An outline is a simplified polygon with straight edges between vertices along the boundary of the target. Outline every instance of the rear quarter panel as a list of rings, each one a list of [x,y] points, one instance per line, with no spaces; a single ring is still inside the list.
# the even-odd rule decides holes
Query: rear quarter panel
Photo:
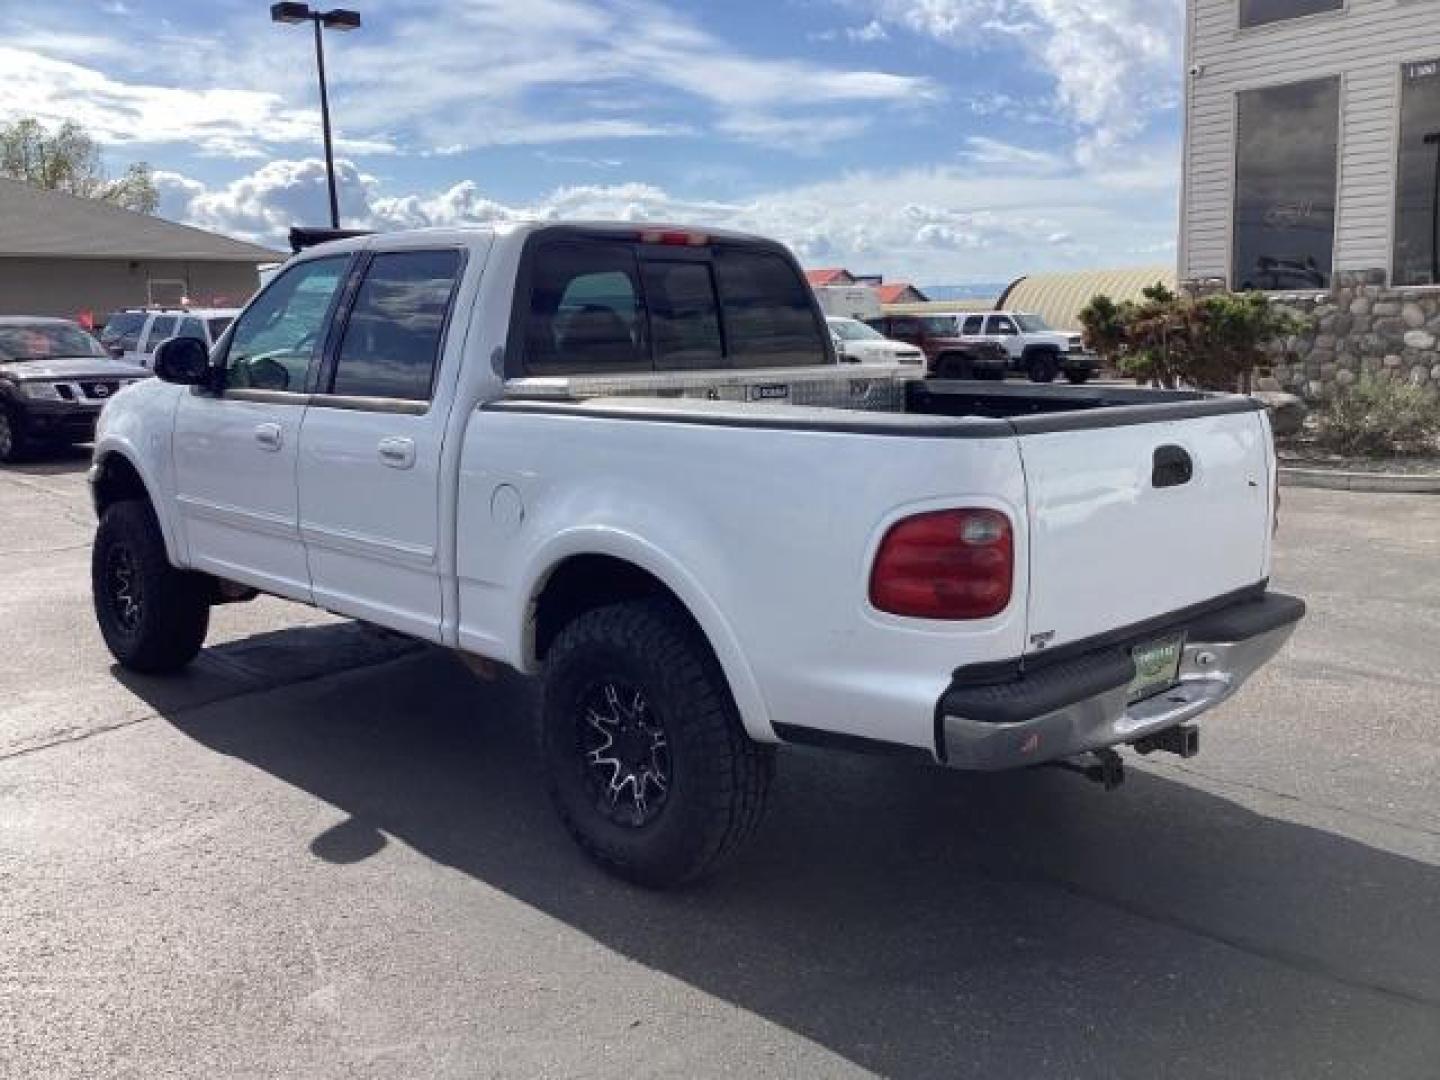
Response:
[[[751,428],[480,410],[471,418],[462,455],[458,520],[459,635],[461,646],[534,671],[528,626],[530,603],[556,565],[570,555],[594,552],[628,559],[659,577],[687,604],[717,652],[751,736],[770,741],[777,722],[934,749],[934,705],[958,665],[1018,655],[1023,645],[1025,580],[1024,489],[1016,444],[1012,438],[932,438]],[[983,506],[1004,510],[1017,525],[1017,580],[1010,608],[993,619],[964,623],[935,623],[889,616],[869,607],[868,578],[872,557],[888,525],[907,514],[950,506]]]

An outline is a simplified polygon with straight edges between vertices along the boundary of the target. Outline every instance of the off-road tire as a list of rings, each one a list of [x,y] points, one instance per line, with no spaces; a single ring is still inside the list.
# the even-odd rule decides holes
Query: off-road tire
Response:
[[[546,657],[540,729],[540,747],[547,785],[562,822],[580,847],[605,870],[632,882],[651,888],[680,887],[712,872],[742,847],[761,821],[774,768],[774,748],[753,742],[745,733],[720,665],[698,627],[673,601],[665,598],[649,598],[597,608],[578,616],[558,634]],[[667,742],[668,779],[663,802],[653,818],[639,823],[614,821],[583,748],[589,716],[585,704],[597,687],[619,683],[643,693],[648,718],[664,731]]]
[[[1060,371],[1059,355],[1052,349],[1037,349],[1029,354],[1026,359],[1026,364],[1029,378],[1031,382],[1046,384],[1054,382]]]
[[[211,590],[205,576],[176,569],[169,562],[159,525],[148,503],[129,499],[115,503],[104,511],[92,548],[92,595],[97,621],[109,651],[124,668],[147,675],[176,672],[192,661],[203,645],[208,628]]]
[[[14,463],[24,460],[30,449],[29,441],[26,437],[19,421],[12,409],[0,402],[0,463]]]

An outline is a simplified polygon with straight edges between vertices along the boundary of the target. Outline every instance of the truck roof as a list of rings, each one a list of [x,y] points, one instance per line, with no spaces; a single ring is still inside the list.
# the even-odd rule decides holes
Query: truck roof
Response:
[[[600,238],[637,239],[654,233],[657,237],[687,235],[710,241],[717,240],[777,247],[775,240],[758,235],[727,229],[662,222],[640,221],[568,220],[538,220],[518,220],[471,226],[441,226],[359,235],[307,247],[303,253],[307,256],[317,251],[330,253],[412,241],[468,245],[481,236],[507,237],[524,236],[550,231],[593,235]]]

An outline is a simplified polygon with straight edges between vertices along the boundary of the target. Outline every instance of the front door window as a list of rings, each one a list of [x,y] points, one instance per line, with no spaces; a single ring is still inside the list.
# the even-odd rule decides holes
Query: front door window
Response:
[[[281,274],[241,316],[231,338],[225,361],[225,388],[305,392],[309,370],[322,345],[329,312],[350,263],[348,255],[304,261]]]

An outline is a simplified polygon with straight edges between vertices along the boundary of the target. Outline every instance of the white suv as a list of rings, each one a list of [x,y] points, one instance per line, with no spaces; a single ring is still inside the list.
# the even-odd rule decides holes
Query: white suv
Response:
[[[1050,383],[1061,373],[1072,384],[1083,384],[1095,374],[1099,366],[1096,356],[1085,349],[1082,334],[1056,331],[1040,316],[1032,313],[1011,311],[963,313],[960,326],[962,340],[991,341],[1000,344],[1009,356],[1011,370],[1026,374],[1034,382]]]
[[[108,318],[99,339],[112,357],[149,368],[155,347],[162,341],[172,337],[193,337],[203,342],[208,349],[213,346],[238,313],[239,309],[218,308],[164,309],[142,308],[114,312]]]

